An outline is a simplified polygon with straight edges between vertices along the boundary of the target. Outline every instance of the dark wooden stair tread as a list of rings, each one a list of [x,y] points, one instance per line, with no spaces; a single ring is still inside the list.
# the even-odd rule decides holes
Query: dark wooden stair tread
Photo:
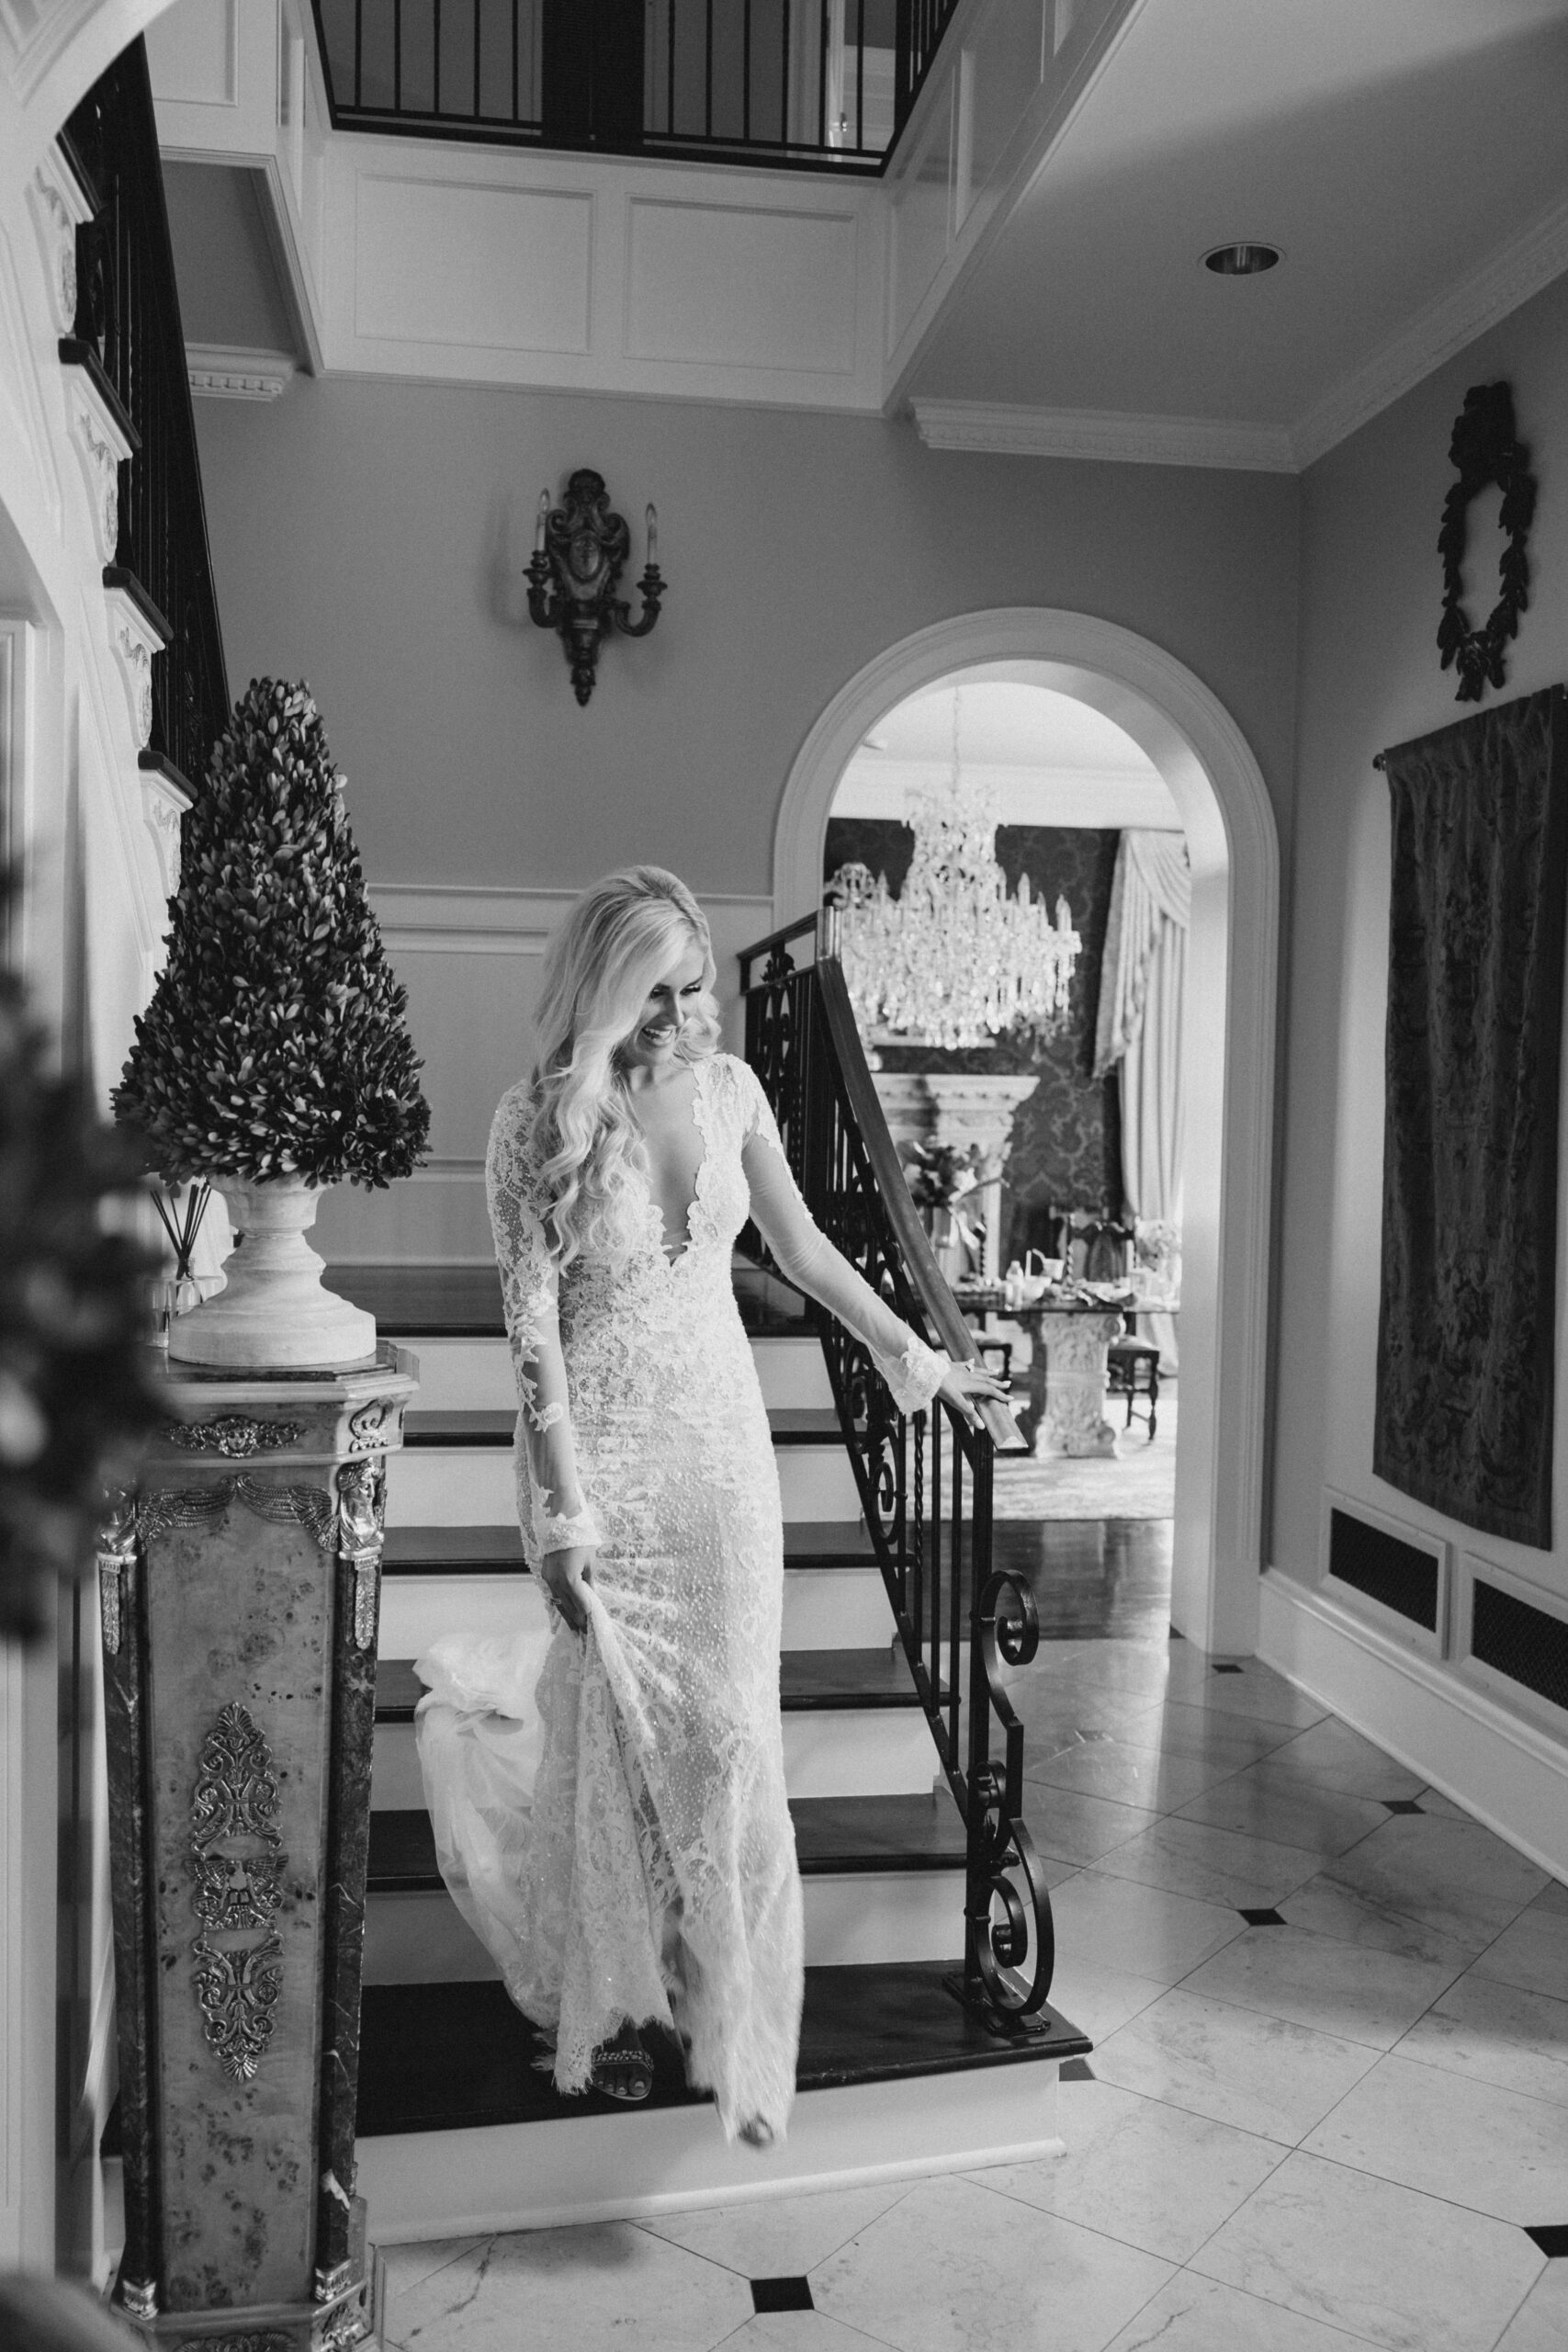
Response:
[[[412,1448],[456,1447],[511,1447],[516,1420],[516,1408],[494,1408],[426,1409],[415,1407],[405,1413],[403,1428],[404,1445]],[[837,1413],[832,1408],[784,1408],[769,1409],[770,1427],[775,1446],[834,1442],[840,1437]]]
[[[456,1575],[511,1572],[525,1573],[520,1535],[514,1523],[491,1525],[396,1527],[387,1530],[381,1566],[385,1575]],[[787,1521],[784,1532],[786,1567],[874,1566],[876,1559],[869,1538],[860,1521]]]
[[[570,2120],[626,2112],[595,2093],[564,2098],[533,2062],[542,2053],[536,2030],[514,2008],[500,1983],[491,1982],[367,1986],[363,1994],[357,2127],[360,2137]],[[796,2082],[802,2092],[1088,2054],[1090,2041],[1053,2009],[1043,2011],[1038,2037],[994,2037],[947,1987],[962,1966],[956,1961],[807,1968]],[[648,2107],[667,2108],[705,2103],[686,2086],[678,2051],[662,2036],[654,2050],[655,2081]]]
[[[902,1657],[888,1647],[788,1651],[781,1656],[781,1708],[784,1713],[916,1709],[920,1703]],[[375,1713],[378,1724],[410,1723],[426,1686],[416,1676],[412,1659],[381,1658],[378,1665]]]
[[[790,1804],[802,1876],[963,1870],[965,1857],[963,1822],[944,1788],[940,1793],[795,1799]],[[434,1893],[442,1890],[431,1822],[425,1810],[413,1808],[377,1811],[370,1815],[368,1894]]]

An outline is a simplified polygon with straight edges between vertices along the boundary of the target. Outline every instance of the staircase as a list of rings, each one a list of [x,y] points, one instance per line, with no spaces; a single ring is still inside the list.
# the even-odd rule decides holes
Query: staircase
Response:
[[[488,1268],[336,1268],[329,1279],[419,1356],[423,1393],[389,1468],[367,1897],[359,2117],[359,2185],[385,2242],[597,2219],[1037,2154],[1054,2145],[1057,2064],[1090,2045],[1048,2008],[1036,2025],[991,2030],[954,1995],[963,1973],[967,1831],[936,1761],[927,1714],[905,1662],[835,1407],[821,1343],[787,1285],[738,1261],[736,1284],[773,1431],[785,1513],[785,1589],[781,1685],[786,1772],[805,1895],[807,1975],[797,2101],[787,2142],[764,2154],[725,2145],[708,2105],[686,2090],[675,2050],[660,2052],[654,2097],[634,2111],[592,2096],[563,2101],[536,2064],[537,2044],[440,1881],[414,1747],[415,1656],[441,1632],[510,1628],[543,1611],[517,1537],[510,1448],[515,1405],[497,1279]]]

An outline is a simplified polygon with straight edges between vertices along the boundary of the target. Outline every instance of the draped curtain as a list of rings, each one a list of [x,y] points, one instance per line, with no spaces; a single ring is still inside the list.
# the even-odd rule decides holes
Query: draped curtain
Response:
[[[1483,712],[1384,754],[1393,815],[1381,1295],[1372,1465],[1377,1476],[1445,1515],[1499,1537],[1551,1547],[1559,1077],[1568,845],[1568,707],[1560,686]]]
[[[1180,1046],[1192,891],[1184,837],[1177,832],[1129,829],[1120,838],[1103,956],[1096,1037],[1095,1077],[1118,1072],[1122,1118],[1122,1185],[1127,1205],[1134,1218],[1171,1227],[1179,1239],[1183,1206],[1184,1095]],[[1170,1313],[1139,1317],[1140,1329],[1160,1347],[1162,1371],[1175,1372],[1178,1363],[1176,1323]]]

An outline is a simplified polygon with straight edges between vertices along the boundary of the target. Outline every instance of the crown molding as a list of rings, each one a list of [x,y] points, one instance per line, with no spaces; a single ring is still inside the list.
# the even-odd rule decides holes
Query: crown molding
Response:
[[[194,395],[268,401],[276,400],[285,391],[297,371],[294,357],[278,352],[206,345],[186,344],[187,378]]]
[[[1286,427],[1226,420],[1112,412],[1051,409],[997,402],[917,398],[910,403],[917,430],[927,447],[949,450],[1278,472],[1295,471],[1296,459],[1291,433]]]
[[[1304,469],[1568,269],[1568,198],[1564,197],[1502,246],[1467,277],[1422,310],[1365,366],[1342,380],[1299,420],[1290,435],[1298,469]]]

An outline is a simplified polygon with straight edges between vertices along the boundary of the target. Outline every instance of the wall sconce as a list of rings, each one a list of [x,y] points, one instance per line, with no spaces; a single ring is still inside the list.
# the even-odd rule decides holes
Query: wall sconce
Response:
[[[637,584],[643,610],[635,623],[630,617],[630,604],[614,594],[631,548],[626,518],[610,511],[605,481],[594,470],[582,469],[570,476],[564,506],[552,507],[548,490],[540,493],[534,553],[526,569],[528,609],[535,626],[557,629],[561,638],[577,700],[585,707],[593,691],[600,647],[613,630],[635,639],[649,635],[659,618],[665,584],[657,565],[657,514],[651,503],[647,509],[647,565]]]

